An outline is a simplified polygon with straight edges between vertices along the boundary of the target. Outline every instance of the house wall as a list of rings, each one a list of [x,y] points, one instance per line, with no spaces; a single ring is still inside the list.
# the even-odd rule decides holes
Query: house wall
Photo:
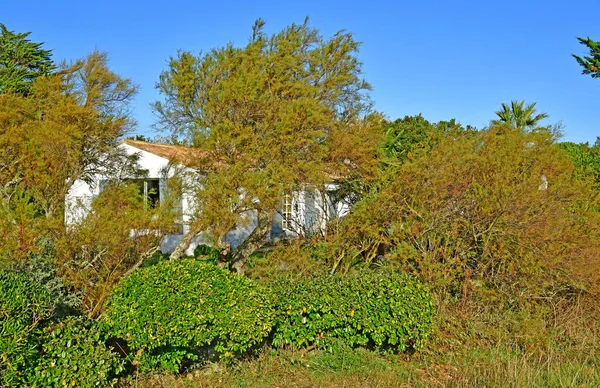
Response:
[[[351,206],[346,202],[342,201],[333,203],[327,191],[336,190],[336,185],[328,185],[322,190],[308,189],[292,192],[292,228],[282,229],[281,213],[276,213],[273,222],[270,238],[274,239],[314,234],[325,234],[326,224],[329,219],[346,216]],[[113,178],[102,174],[97,174],[91,184],[81,181],[76,181],[67,194],[66,201],[65,221],[67,226],[82,221],[89,213],[92,201],[100,192],[100,181]],[[174,169],[170,168],[168,159],[156,155],[124,143],[118,146],[130,155],[138,154],[138,163],[140,168],[148,171],[145,178],[154,179],[159,179],[161,197],[164,198],[167,179],[173,177]],[[165,236],[161,242],[161,252],[166,253],[171,253],[190,229],[186,224],[191,220],[195,205],[192,194],[183,192],[181,204],[183,227],[182,234],[173,234]],[[247,238],[257,225],[256,212],[248,212],[245,217],[247,222],[226,234],[224,239],[233,248],[237,247]],[[209,238],[204,234],[198,234],[194,239],[185,253],[191,255],[197,246],[203,244],[209,244]],[[182,175],[188,186],[193,186],[194,175],[193,171],[182,166],[176,167],[191,173]]]
[[[69,191],[66,197],[66,202],[65,219],[66,225],[70,225],[80,221],[89,213],[92,199],[100,194],[100,181],[113,178],[101,173],[95,175],[90,184],[80,180],[76,181]],[[125,144],[120,144],[118,147],[124,150],[130,155],[137,153],[140,158],[138,162],[139,166],[148,171],[147,178],[154,179],[158,179],[163,178],[162,171],[168,164],[168,160],[150,153]]]
[[[92,180],[91,184],[81,181],[76,181],[69,191],[66,198],[65,222],[67,226],[81,221],[90,213],[92,200],[100,193],[100,181],[112,179],[104,174],[97,174]],[[138,148],[123,143],[118,146],[129,155],[139,154],[138,166],[148,172],[145,178],[152,179],[160,179],[161,198],[166,187],[166,179],[173,177],[173,169],[169,168],[169,160]],[[170,254],[177,246],[189,229],[186,223],[190,221],[194,210],[194,201],[192,195],[183,193],[181,204],[182,215],[181,219],[184,224],[182,234],[176,234],[166,235],[161,242],[161,252]],[[224,238],[234,249],[249,235],[256,226],[256,215],[248,214],[248,223],[228,233]],[[198,245],[210,243],[208,237],[199,233],[194,239],[185,253],[190,256]],[[177,166],[188,172],[193,171],[182,166]],[[184,178],[191,179],[187,174],[183,174]],[[192,181],[187,184],[192,185]]]
[[[344,200],[334,202],[332,197],[329,193],[337,189],[336,184],[328,184],[320,190],[308,187],[303,190],[296,191],[291,194],[292,206],[292,225],[288,228],[281,228],[282,222],[282,218],[281,214],[276,214],[274,222],[274,229],[278,228],[279,233],[272,233],[272,235],[293,237],[294,236],[325,235],[328,221],[335,218],[341,218],[348,214],[350,207],[350,203]]]

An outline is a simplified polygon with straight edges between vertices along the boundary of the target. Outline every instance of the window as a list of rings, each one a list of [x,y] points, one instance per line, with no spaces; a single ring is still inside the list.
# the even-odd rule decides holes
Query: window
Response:
[[[145,209],[150,209],[154,208],[160,204],[160,179],[126,179],[122,181],[125,183],[134,184],[139,187],[139,193],[143,196]],[[99,183],[99,192],[102,192],[111,181],[109,180],[101,180]]]
[[[137,184],[140,188],[140,192],[143,196],[144,200],[144,205],[145,209],[150,209],[154,208],[160,204],[160,188],[159,179],[144,179],[142,180],[134,180],[133,183]]]
[[[282,220],[282,228],[284,229],[291,230],[293,229],[292,220],[292,199],[291,195],[287,194],[285,194],[283,199]]]
[[[315,232],[318,227],[317,207],[316,196],[314,190],[305,190],[304,193],[304,228],[306,233],[311,232]]]
[[[136,186],[143,198],[143,205],[145,210],[153,209],[160,205],[160,203],[169,197],[169,190],[166,179],[162,180],[157,178],[148,178],[146,179],[124,179],[120,181],[124,184],[132,184]],[[169,200],[173,202],[172,212],[175,216],[173,234],[184,235],[184,225],[183,202],[181,196]],[[110,184],[118,184],[116,180],[100,180],[98,185],[99,193],[102,193]]]

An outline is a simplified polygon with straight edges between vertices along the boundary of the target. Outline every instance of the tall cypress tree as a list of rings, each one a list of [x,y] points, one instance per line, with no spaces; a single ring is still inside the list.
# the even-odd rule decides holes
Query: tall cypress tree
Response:
[[[37,77],[49,74],[57,68],[51,58],[51,50],[47,50],[42,48],[43,43],[38,43],[32,42],[27,38],[31,32],[22,33],[18,33],[8,30],[6,26],[0,23],[0,94],[11,93],[28,94],[32,83]]]
[[[580,57],[574,54],[572,54],[579,64],[583,69],[581,74],[590,74],[592,78],[600,78],[600,42],[593,41],[589,37],[586,39],[580,38],[578,37],[579,42],[589,48],[589,56]]]

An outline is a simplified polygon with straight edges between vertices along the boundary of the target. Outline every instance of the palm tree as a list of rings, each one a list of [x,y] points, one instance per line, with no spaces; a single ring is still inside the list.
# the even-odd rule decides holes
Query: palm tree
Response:
[[[508,104],[502,103],[502,109],[494,113],[500,118],[497,120],[492,121],[492,123],[503,123],[515,129],[523,130],[528,129],[535,129],[540,121],[550,116],[546,113],[535,114],[538,112],[535,107],[536,103],[533,103],[525,105],[525,101],[511,101],[510,106]]]

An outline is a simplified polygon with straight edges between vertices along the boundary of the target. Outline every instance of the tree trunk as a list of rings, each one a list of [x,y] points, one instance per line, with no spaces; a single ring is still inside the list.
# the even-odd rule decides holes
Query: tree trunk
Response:
[[[190,245],[194,237],[202,231],[196,229],[191,225],[189,232],[185,235],[172,253],[169,257],[170,260],[175,260],[181,258]]]
[[[234,269],[239,274],[244,274],[245,270],[245,265],[249,256],[263,245],[264,241],[271,231],[272,223],[274,212],[267,212],[259,210],[257,216],[258,220],[256,228],[252,231],[248,237],[244,240],[240,246],[236,248],[232,255],[230,263],[230,269]]]

